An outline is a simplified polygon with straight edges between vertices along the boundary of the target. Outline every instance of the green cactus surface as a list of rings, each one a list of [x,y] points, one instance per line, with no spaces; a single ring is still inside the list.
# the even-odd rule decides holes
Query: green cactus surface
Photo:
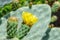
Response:
[[[25,24],[22,24],[19,30],[18,36],[19,40],[20,40],[25,36],[26,36],[30,29],[30,27]]]
[[[7,38],[11,38],[15,37],[17,29],[17,28],[18,23],[16,22],[8,21],[7,25],[8,23],[7,28]]]

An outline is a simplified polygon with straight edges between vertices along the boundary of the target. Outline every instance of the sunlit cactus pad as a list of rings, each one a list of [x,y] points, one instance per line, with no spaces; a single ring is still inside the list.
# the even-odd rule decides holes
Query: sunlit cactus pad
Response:
[[[32,6],[32,9],[29,9],[28,5],[27,7],[23,7],[18,9],[18,10],[10,12],[10,14],[9,14],[10,16],[7,15],[1,18],[2,21],[2,24],[0,25],[0,40],[8,40],[8,39],[6,39],[6,36],[7,36],[6,27],[7,26],[7,18],[9,18],[10,16],[14,16],[18,18],[18,29],[17,30],[19,31],[20,27],[21,27],[21,24],[23,22],[23,19],[22,19],[22,13],[24,11],[32,13],[33,15],[36,15],[38,17],[38,22],[33,25],[32,26],[29,32],[27,33],[27,35],[23,37],[23,39],[22,40],[41,40],[43,36],[45,35],[45,33],[48,27],[48,25],[50,21],[50,18],[51,18],[51,10],[50,7],[47,4],[34,5]],[[6,18],[6,17],[8,17]],[[17,34],[19,34],[17,33]],[[13,40],[13,39],[12,40]]]

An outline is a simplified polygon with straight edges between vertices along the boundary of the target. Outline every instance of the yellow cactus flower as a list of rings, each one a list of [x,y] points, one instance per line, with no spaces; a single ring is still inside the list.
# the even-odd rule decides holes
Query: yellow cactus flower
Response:
[[[25,24],[32,26],[33,24],[37,22],[38,18],[34,15],[31,13],[27,12],[23,12],[22,15],[23,20]]]

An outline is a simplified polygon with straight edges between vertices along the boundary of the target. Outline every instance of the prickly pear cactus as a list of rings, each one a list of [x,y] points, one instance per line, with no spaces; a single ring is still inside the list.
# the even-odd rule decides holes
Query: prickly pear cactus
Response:
[[[29,31],[28,32],[27,35],[22,38],[22,40],[41,40],[44,34],[45,34],[45,32],[47,29],[48,28],[48,25],[50,21],[50,18],[51,18],[51,8],[47,4],[40,4],[40,5],[32,5],[32,8],[30,10],[29,7],[23,7],[18,9],[19,10],[13,11],[13,12],[10,12],[10,16],[14,16],[18,18],[19,22],[18,22],[18,31],[21,31],[22,32],[20,28],[24,28],[24,25],[26,26],[25,28],[28,28],[23,30],[27,30],[28,29]],[[33,25],[33,24],[31,28],[29,28],[30,27],[24,24],[21,24],[23,22],[23,19],[22,19],[22,13],[24,11],[24,12],[29,12],[29,13],[32,13],[33,15],[36,15],[38,17],[38,22],[36,24]],[[5,40],[5,39],[8,40],[8,39],[5,38],[7,36],[4,34],[3,33],[8,33],[5,31],[4,30],[6,30],[6,26],[5,26],[7,23],[6,22],[7,22],[7,19],[5,17],[1,17],[4,18],[5,20],[2,21],[2,24],[0,26],[1,29],[0,30],[4,29],[3,31],[1,31],[1,35],[2,35],[2,37],[0,36],[0,40]],[[29,21],[26,21],[27,23],[26,24],[30,24],[28,23]],[[17,33],[19,35],[18,32]],[[21,37],[23,37],[21,36]],[[5,23],[4,22],[5,22]],[[33,22],[34,23],[34,22]],[[22,26],[23,26],[23,27]],[[24,32],[25,32],[25,31]],[[20,33],[21,34],[21,33]],[[15,35],[15,34],[14,35]],[[24,35],[25,35],[25,34]],[[19,38],[19,37],[18,37]],[[4,39],[5,38],[5,39]],[[12,39],[13,40],[13,39]]]
[[[30,27],[29,26],[25,24],[21,24],[21,26],[18,33],[18,37],[20,40],[25,36],[26,36],[30,29]]]
[[[25,35],[26,37],[27,33],[31,30],[30,29],[32,26],[33,25],[38,21],[38,18],[34,15],[31,13],[27,12],[23,12],[22,15],[23,22],[19,30],[18,34],[19,36],[18,35],[19,39],[22,39]]]
[[[57,1],[53,4],[52,8],[52,12],[57,12],[60,7],[60,2]]]
[[[17,27],[18,23],[17,18],[13,17],[11,17],[8,19],[7,26],[7,38],[11,38],[15,37],[17,29]]]

